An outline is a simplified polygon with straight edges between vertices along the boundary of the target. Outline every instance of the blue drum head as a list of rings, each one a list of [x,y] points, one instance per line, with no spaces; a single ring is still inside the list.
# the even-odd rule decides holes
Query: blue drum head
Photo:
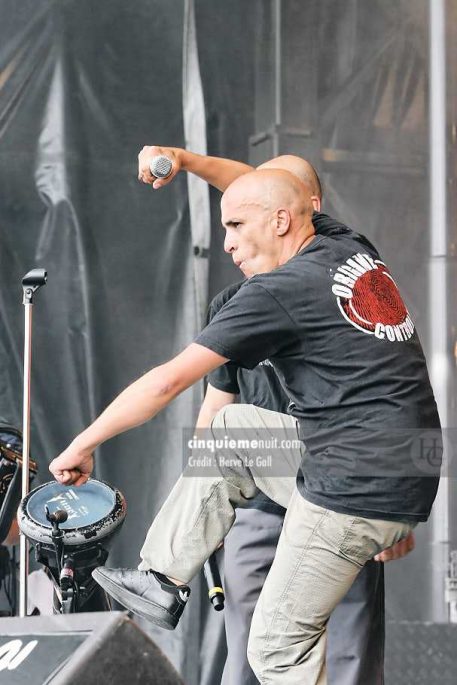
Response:
[[[26,511],[31,519],[41,526],[52,528],[46,517],[45,506],[49,508],[50,513],[60,510],[65,510],[68,515],[67,521],[59,525],[61,529],[66,530],[93,525],[106,517],[113,511],[116,502],[115,491],[100,481],[90,480],[85,484],[79,487],[62,485],[56,482],[50,482],[32,492],[27,502]]]

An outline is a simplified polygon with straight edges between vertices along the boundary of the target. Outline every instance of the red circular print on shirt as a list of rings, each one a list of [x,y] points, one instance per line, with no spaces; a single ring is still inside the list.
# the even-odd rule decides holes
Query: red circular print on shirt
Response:
[[[414,333],[414,326],[396,285],[388,269],[384,263],[365,254],[355,254],[339,267],[334,274],[334,282],[331,290],[337,298],[338,305],[345,319],[360,331],[391,342],[403,342],[411,338]]]

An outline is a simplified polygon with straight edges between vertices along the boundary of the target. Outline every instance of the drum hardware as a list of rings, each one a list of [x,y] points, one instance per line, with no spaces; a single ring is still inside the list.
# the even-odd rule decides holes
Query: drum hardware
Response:
[[[78,604],[78,588],[74,578],[74,559],[70,556],[64,557],[64,531],[59,528],[59,524],[67,522],[68,514],[65,510],[61,509],[51,513],[47,504],[45,507],[46,519],[52,524],[52,531],[51,536],[55,547],[56,569],[56,573],[59,579],[60,587],[60,601],[63,614],[74,613],[74,609]]]
[[[78,605],[78,587],[74,580],[74,563],[73,558],[69,557],[64,560],[62,569],[60,573],[60,593],[62,610],[62,614],[75,613],[73,607]]]
[[[21,498],[21,481],[22,455],[17,449],[13,449],[10,444],[5,442],[10,434],[16,433],[16,429],[0,427],[0,544],[4,542],[8,535],[15,517],[17,507]],[[37,472],[37,466],[36,462],[30,459],[29,462],[29,480],[32,481]],[[19,431],[16,440],[21,440]]]
[[[35,551],[34,557],[37,564],[41,564],[49,568],[52,564],[47,550],[43,550],[41,543],[36,543],[34,547]],[[107,550],[103,549],[99,542],[97,545],[97,552],[93,557],[94,568],[105,564],[109,554]],[[84,556],[88,555],[83,550],[80,552],[73,552],[73,557],[76,561],[77,565],[84,563]]]
[[[20,467],[22,467],[23,459],[22,454],[18,451],[14,449],[7,444],[4,444],[0,439],[0,455],[5,458],[12,462],[14,462]],[[37,463],[33,460],[29,458],[29,471],[34,475],[36,475],[38,468]]]
[[[51,535],[55,548],[57,572],[60,576],[63,564],[64,556],[64,532],[59,528],[59,524],[68,520],[68,513],[64,510],[58,510],[51,514],[48,505],[45,505],[46,519],[52,524],[52,531]]]
[[[8,617],[14,615],[16,607],[16,560],[14,547],[11,556],[9,550],[6,546],[0,545],[0,588],[4,593],[10,608],[1,610],[0,613],[0,617]]]
[[[0,586],[3,590],[10,608],[1,614],[12,616],[17,614],[17,576],[18,566],[15,547],[19,542],[19,532],[16,519],[16,511],[21,498],[22,458],[22,449],[23,443],[21,431],[4,418],[0,416]],[[32,482],[37,472],[37,463],[30,458],[29,463],[29,481]]]

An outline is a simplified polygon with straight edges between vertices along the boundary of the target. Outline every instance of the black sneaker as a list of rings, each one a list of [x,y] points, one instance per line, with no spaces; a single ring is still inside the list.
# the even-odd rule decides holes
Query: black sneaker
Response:
[[[186,585],[178,586],[169,581],[167,577],[155,571],[142,571],[135,569],[112,569],[104,567],[98,567],[92,573],[93,578],[105,591],[121,604],[138,615],[165,629],[171,630],[175,629],[185,607],[190,594],[190,588]]]

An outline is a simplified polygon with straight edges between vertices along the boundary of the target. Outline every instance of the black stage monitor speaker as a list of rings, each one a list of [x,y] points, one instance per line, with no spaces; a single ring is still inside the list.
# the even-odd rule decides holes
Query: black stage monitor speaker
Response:
[[[0,685],[104,685],[183,685],[183,682],[170,662],[149,637],[123,612],[105,612],[19,618],[0,619]]]

